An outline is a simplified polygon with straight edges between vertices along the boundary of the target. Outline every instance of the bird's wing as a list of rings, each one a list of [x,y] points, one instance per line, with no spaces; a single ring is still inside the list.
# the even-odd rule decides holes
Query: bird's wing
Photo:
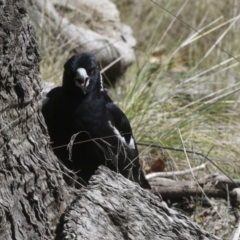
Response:
[[[133,180],[134,181],[139,183],[143,188],[147,189],[151,189],[151,187],[145,177],[140,165],[138,157],[138,150],[134,139],[132,134],[132,130],[129,122],[127,118],[123,112],[114,104],[110,98],[106,95],[105,101],[110,121],[110,125],[113,129],[113,130],[116,135],[122,142],[126,143],[125,145],[128,147],[127,152],[128,158],[131,162],[126,166],[126,161],[119,161],[118,165],[119,169],[121,169],[124,176]],[[128,173],[126,174],[125,169]]]
[[[126,116],[117,105],[114,104],[110,98],[106,95],[105,99],[107,111],[108,111],[109,123],[111,127],[112,127],[115,134],[119,137],[122,142],[125,142],[128,147],[132,149],[136,149],[136,146],[135,141],[132,135],[132,130],[129,121]]]
[[[43,101],[42,108],[42,112],[44,116],[45,120],[47,123],[52,121],[51,119],[53,114],[54,106],[53,107],[55,99],[61,94],[61,87],[56,87],[48,92],[45,99]]]
[[[57,87],[52,89],[47,93],[46,97],[51,99],[55,98],[55,96],[59,94],[61,92],[62,88],[63,87],[58,86],[60,87]]]

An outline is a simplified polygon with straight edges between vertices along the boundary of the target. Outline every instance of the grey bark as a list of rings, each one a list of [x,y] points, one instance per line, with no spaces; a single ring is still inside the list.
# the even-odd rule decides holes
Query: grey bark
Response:
[[[26,12],[25,4],[23,0],[16,1],[14,0],[0,0],[0,7],[0,122],[0,239],[53,239],[55,228],[61,214],[70,202],[72,196],[65,186],[57,160],[53,153],[49,148],[45,125],[41,113],[41,100],[42,82],[39,76],[39,66],[40,58],[38,46],[33,28],[29,22]]]
[[[102,166],[98,170],[90,182],[89,186],[83,190],[77,200],[71,205],[63,216],[58,230],[58,234],[56,240],[73,239],[79,239],[91,240],[100,239],[104,240],[119,239],[149,239],[153,240],[157,239],[166,240],[174,239],[189,240],[198,239],[205,240],[210,239],[215,240],[219,239],[203,230],[196,224],[192,222],[186,217],[170,209],[163,206],[160,202],[158,197],[140,187],[136,184],[126,179],[121,174],[117,174]]]
[[[56,226],[58,226],[58,238],[63,239],[85,239],[147,239],[174,239],[176,235],[178,239],[217,239],[199,228],[196,224],[192,223],[185,217],[161,205],[157,198],[122,177],[103,168],[98,172],[98,176],[94,176],[90,186],[80,191],[66,185],[59,164],[50,147],[45,124],[41,115],[42,87],[42,82],[39,76],[39,68],[40,56],[34,30],[27,17],[24,0],[0,0],[0,119],[0,240],[16,239],[20,240],[54,239]],[[67,206],[70,206],[67,212],[63,215]],[[81,196],[76,200],[75,199],[77,195]]]

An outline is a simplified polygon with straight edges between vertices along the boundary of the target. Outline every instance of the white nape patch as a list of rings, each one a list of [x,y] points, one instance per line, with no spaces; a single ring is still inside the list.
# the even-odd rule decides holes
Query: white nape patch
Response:
[[[135,149],[135,142],[132,136],[131,137],[130,141],[129,146],[131,149]]]
[[[84,82],[85,80],[85,79],[89,77],[85,69],[83,68],[78,68],[77,71],[77,77],[83,80]]]
[[[110,126],[110,128],[111,126],[114,132],[122,143],[126,145],[126,142],[124,137],[122,137],[120,133],[117,128],[116,128],[112,125],[111,121],[108,121],[108,122]]]
[[[89,78],[86,83],[86,89],[88,87],[90,80],[90,78]]]
[[[103,84],[102,74],[100,72],[100,91],[104,91]]]

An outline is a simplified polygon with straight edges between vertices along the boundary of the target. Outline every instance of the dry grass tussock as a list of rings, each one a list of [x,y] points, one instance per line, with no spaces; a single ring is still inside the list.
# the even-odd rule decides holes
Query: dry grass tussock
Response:
[[[135,130],[138,141],[147,142],[204,153],[209,157],[224,171],[232,177],[240,178],[240,170],[239,146],[240,142],[239,132],[240,128],[239,121],[239,66],[240,10],[236,1],[221,2],[212,0],[208,1],[137,1],[132,0],[123,2],[115,1],[121,12],[122,19],[131,26],[138,41],[137,50],[137,63],[130,67],[123,80],[119,84],[117,93],[120,93],[119,102],[130,118]],[[206,229],[227,240],[231,233],[236,220],[228,202],[211,199],[211,206],[203,196],[198,196],[197,201],[187,200],[175,206],[178,210],[183,211],[200,224]],[[200,164],[206,160],[196,154],[181,153],[169,150],[158,150],[145,147],[141,149],[142,159],[148,162],[162,156],[168,161],[167,170],[177,170],[189,168]],[[210,162],[204,174],[219,172]],[[196,178],[201,177],[196,174]]]
[[[236,177],[240,176],[239,144],[240,140],[238,133],[239,105],[239,49],[240,23],[239,16],[240,12],[236,1],[218,2],[213,0],[196,2],[190,1],[133,1],[116,2],[121,12],[122,19],[133,28],[138,43],[136,51],[137,55],[137,63],[130,68],[119,85],[116,92],[120,93],[119,102],[133,122],[138,141],[148,141],[174,147],[184,147],[208,154],[226,171]],[[185,156],[169,152],[165,152],[175,163],[175,168],[180,168],[187,164]],[[194,155],[188,157],[197,165],[202,161]],[[155,151],[151,155],[154,160]]]

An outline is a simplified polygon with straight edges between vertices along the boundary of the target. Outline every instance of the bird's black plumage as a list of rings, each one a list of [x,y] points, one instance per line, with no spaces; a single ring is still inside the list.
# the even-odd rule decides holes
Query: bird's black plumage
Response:
[[[129,121],[125,115],[112,101],[107,94],[103,87],[102,79],[95,56],[89,53],[82,53],[69,59],[64,66],[63,82],[62,87],[55,88],[48,93],[47,97],[44,101],[42,110],[48,129],[54,151],[60,160],[68,167],[78,172],[80,179],[87,183],[99,165],[105,165],[133,181],[137,182],[144,188],[151,188],[143,173],[140,166],[138,156],[138,150],[134,139],[132,135],[132,130]],[[68,145],[73,136],[75,136],[74,143],[70,154],[66,146]]]

